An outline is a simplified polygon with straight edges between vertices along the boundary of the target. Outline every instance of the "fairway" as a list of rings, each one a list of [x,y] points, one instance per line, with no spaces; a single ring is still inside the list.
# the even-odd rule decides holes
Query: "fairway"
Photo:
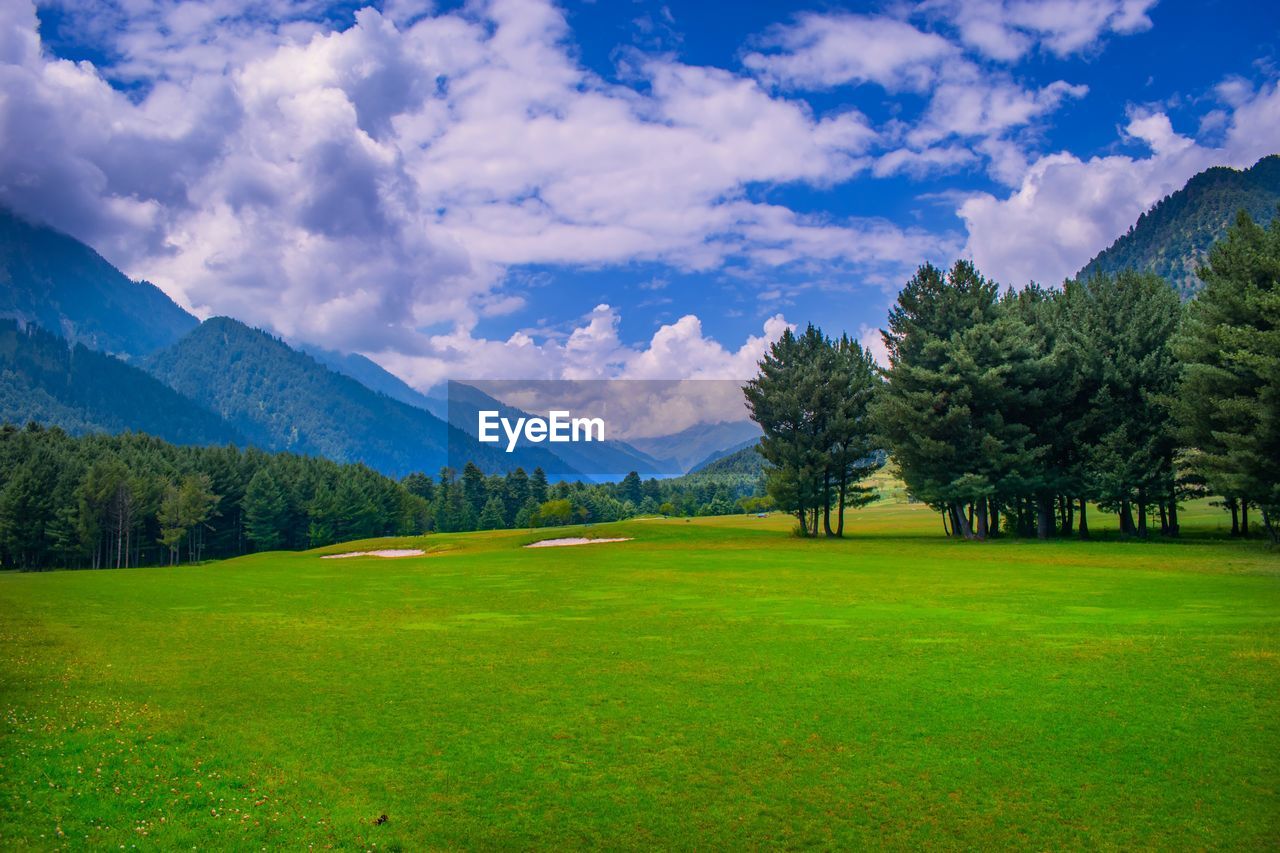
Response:
[[[936,513],[891,504],[851,513],[846,541],[797,540],[786,516],[640,520],[599,526],[374,540],[304,553],[270,553],[192,568],[0,574],[0,847],[102,846],[351,848],[868,846],[1276,848],[1280,833],[1280,554],[1211,535],[1225,517],[1207,508],[1187,512],[1184,542],[967,542],[944,539]],[[534,540],[578,536],[631,538],[630,542],[525,550]],[[320,553],[423,547],[424,557],[320,559]]]

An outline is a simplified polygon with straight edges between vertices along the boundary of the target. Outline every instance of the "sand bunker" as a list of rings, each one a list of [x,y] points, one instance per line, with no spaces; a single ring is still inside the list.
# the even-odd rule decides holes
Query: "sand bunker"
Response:
[[[338,554],[322,555],[321,559],[335,559],[365,556],[373,556],[385,558],[396,558],[416,556],[423,556],[425,552],[419,549],[385,549],[381,550],[353,552]]]
[[[564,538],[543,540],[523,546],[529,548],[573,546],[580,545],[617,542],[631,541],[631,538]]]

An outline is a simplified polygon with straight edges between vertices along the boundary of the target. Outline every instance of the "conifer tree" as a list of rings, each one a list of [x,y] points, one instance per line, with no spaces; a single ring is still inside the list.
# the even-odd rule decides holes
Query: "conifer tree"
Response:
[[[249,481],[244,500],[244,512],[246,536],[258,551],[276,550],[284,546],[287,539],[288,509],[286,498],[280,485],[269,469],[265,467],[258,470]]]
[[[1210,489],[1246,511],[1251,503],[1261,509],[1268,534],[1275,542],[1280,508],[1280,216],[1264,229],[1242,211],[1225,239],[1211,249],[1207,265],[1198,273],[1206,286],[1190,303],[1174,348],[1185,366],[1174,404],[1184,442],[1196,451],[1192,462]]]

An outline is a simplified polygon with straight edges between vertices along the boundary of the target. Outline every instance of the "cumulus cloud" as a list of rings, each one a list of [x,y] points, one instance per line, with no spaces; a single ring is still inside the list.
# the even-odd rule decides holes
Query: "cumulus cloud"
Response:
[[[922,237],[879,220],[819,221],[745,199],[748,185],[840,182],[868,168],[878,133],[852,108],[817,117],[805,102],[770,94],[753,78],[658,57],[636,57],[637,87],[607,83],[575,61],[564,15],[548,1],[488,0],[451,13],[425,14],[420,4],[361,9],[346,28],[333,27],[322,4],[221,0],[202,5],[149,0],[117,4],[59,0],[68,22],[115,59],[105,69],[55,58],[42,51],[32,4],[7,3],[1,13],[0,202],[88,241],[127,271],[153,280],[197,313],[228,313],[303,341],[374,354],[399,352],[447,366],[521,349],[529,336],[504,342],[473,338],[478,320],[519,309],[522,297],[502,289],[508,269],[529,264],[598,265],[652,260],[686,270],[711,270],[731,259],[772,266],[817,254],[849,264],[881,265],[875,246],[902,262],[918,250]],[[565,355],[588,360],[587,350],[566,344]],[[528,371],[528,357],[511,360]]]
[[[1054,280],[1074,270],[1161,195],[1212,162],[1248,163],[1278,126],[1275,93],[1232,78],[1217,88],[1221,108],[1202,125],[1215,144],[1184,136],[1157,110],[1130,115],[1125,134],[1149,156],[1037,156],[1025,141],[1065,103],[1087,93],[1068,79],[1029,85],[1011,63],[1039,49],[1062,57],[1091,50],[1108,37],[1149,27],[1149,0],[993,0],[892,5],[884,15],[803,13],[753,41],[738,70],[692,65],[667,54],[620,51],[618,82],[605,79],[579,63],[565,15],[551,0],[477,0],[443,12],[424,0],[397,0],[338,19],[322,0],[56,0],[65,28],[109,58],[101,67],[54,57],[42,43],[31,0],[0,3],[0,202],[85,240],[130,274],[151,279],[197,313],[228,313],[298,340],[364,353],[423,388],[452,376],[741,375],[786,322],[778,315],[740,346],[722,346],[690,315],[663,326],[641,345],[620,340],[618,308],[602,304],[564,334],[529,328],[503,338],[480,335],[481,321],[521,311],[532,297],[515,284],[530,265],[594,268],[648,261],[684,272],[732,270],[772,307],[792,295],[773,270],[817,268],[872,287],[896,282],[922,259],[944,260],[962,248],[958,238],[877,218],[819,216],[788,207],[773,190],[798,184],[822,190],[853,181],[983,168],[1011,192],[970,196],[958,211],[968,231],[967,252],[1003,280]],[[877,125],[849,101],[818,111],[797,91],[876,86],[910,106]]]
[[[1102,248],[1114,241],[1146,210],[1162,197],[1182,187],[1191,176],[1212,165],[1246,167],[1274,151],[1276,132],[1280,125],[1280,91],[1274,83],[1238,95],[1220,146],[1210,146],[1176,133],[1168,116],[1161,112],[1134,112],[1124,130],[1130,140],[1142,143],[1149,150],[1145,156],[1114,154],[1083,159],[1064,151],[1034,161],[1010,196],[1001,199],[987,192],[965,200],[958,211],[969,231],[965,251],[985,273],[1006,284],[1020,285],[1032,280],[1054,285],[1075,274]]]
[[[746,55],[744,64],[773,82],[792,87],[819,89],[848,84],[875,83],[889,90],[924,91],[935,78],[939,64],[956,56],[959,51],[942,36],[920,30],[907,22],[884,16],[808,13],[799,16],[792,25],[775,28],[762,42],[762,50]]]
[[[784,26],[776,27],[763,42],[762,50],[746,55],[744,65],[772,85],[803,91],[874,84],[892,93],[920,93],[927,103],[920,116],[902,122],[886,136],[899,144],[878,155],[871,172],[879,178],[902,173],[914,177],[971,166],[988,154],[1008,133],[1032,124],[1055,112],[1064,100],[1085,97],[1088,88],[1059,80],[1040,87],[1025,87],[1002,67],[991,67],[989,51],[977,50],[972,41],[955,42],[941,34],[919,28],[909,20],[885,15],[820,14],[806,13]],[[967,5],[940,3],[898,10],[925,20],[968,21]],[[1049,16],[990,3],[991,21],[1035,19],[1048,27]],[[991,158],[992,172],[1004,174],[1009,160]],[[1078,5],[1068,0],[1058,0],[1058,7]],[[959,138],[964,144],[942,144]],[[1023,49],[1005,58],[1016,59]]]
[[[742,380],[754,375],[767,347],[791,326],[780,313],[769,317],[758,335],[750,335],[738,348],[729,348],[704,333],[700,318],[691,314],[658,328],[647,342],[630,346],[619,337],[620,313],[610,304],[599,304],[561,338],[550,337],[539,343],[526,332],[517,332],[505,341],[479,339],[459,330],[433,337],[420,352],[388,351],[375,356],[382,366],[421,387],[430,387],[449,378],[480,379],[528,378],[533,379],[721,379]]]
[[[920,6],[924,14],[939,17],[954,26],[966,45],[990,58],[1007,62],[1019,59],[1038,46],[1057,56],[1062,58],[1094,47],[1108,34],[1128,34],[1148,29],[1153,25],[1147,14],[1158,0],[928,0]]]

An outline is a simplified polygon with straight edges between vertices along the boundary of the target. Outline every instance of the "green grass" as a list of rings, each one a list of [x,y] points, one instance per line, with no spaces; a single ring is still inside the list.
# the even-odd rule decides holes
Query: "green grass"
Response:
[[[506,532],[387,541],[432,549],[426,558],[321,560],[315,554],[265,554],[199,568],[0,575],[0,848],[73,846],[206,847],[637,847],[880,846],[1276,848],[1280,835],[1280,554],[1215,537],[1222,514],[1205,508],[1188,513],[1184,542],[959,542],[942,539],[937,516],[908,506],[880,506],[852,514],[846,542],[798,540],[785,517],[638,521],[592,528],[590,535],[635,537],[633,542],[529,551],[519,545],[554,533]]]

